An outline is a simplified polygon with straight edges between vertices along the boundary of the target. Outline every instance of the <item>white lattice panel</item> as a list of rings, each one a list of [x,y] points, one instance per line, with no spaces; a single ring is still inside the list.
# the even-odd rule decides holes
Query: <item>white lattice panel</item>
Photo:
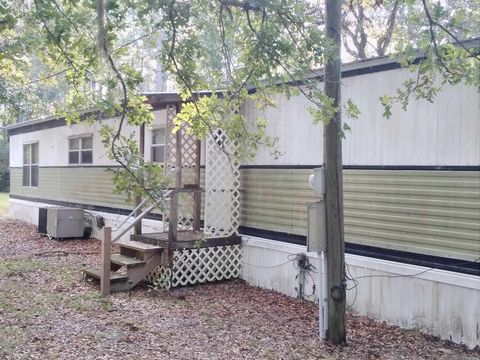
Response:
[[[158,266],[147,276],[146,281],[151,284],[157,289],[170,289],[172,284],[171,282],[172,278],[172,273],[170,268],[163,266]]]
[[[172,132],[175,127],[174,121],[176,114],[176,107],[172,105],[167,107],[167,131],[165,169],[167,173],[172,170],[180,168],[182,179],[180,186],[189,185],[199,185],[198,170],[199,143],[194,136],[187,134],[185,127],[181,127],[174,135]],[[178,230],[188,230],[192,229],[193,221],[193,205],[194,203],[192,194],[181,194],[179,198],[178,213]],[[163,215],[164,223],[164,229],[168,229],[168,217],[169,211],[168,204]],[[177,144],[178,140],[180,143],[179,149],[177,149]],[[176,153],[180,149],[180,154]],[[177,173],[173,173],[173,177]]]
[[[176,148],[177,141],[177,135],[172,133],[175,124],[174,123],[174,119],[176,115],[176,107],[172,105],[167,107],[166,136],[166,143],[165,166],[165,170],[167,174],[171,170],[177,168],[177,146]]]
[[[176,114],[176,110],[175,106],[169,106],[167,109],[167,138],[166,142],[167,146],[166,152],[165,167],[167,172],[178,167],[180,167],[182,171],[182,186],[186,184],[199,184],[197,169],[198,169],[199,144],[196,138],[192,135],[188,134],[184,125],[175,133],[171,133],[175,127],[174,121]],[[177,153],[177,141],[180,141],[180,159]]]
[[[171,287],[190,285],[214,281],[224,280],[241,277],[241,262],[242,252],[240,244],[224,246],[189,249],[178,250],[174,252],[173,263],[173,269],[171,270],[163,266],[157,267],[147,278],[148,281],[158,288],[168,289]]]
[[[192,193],[180,193],[178,200],[178,211],[177,230],[193,230],[193,213],[194,209],[193,205],[194,197]],[[169,210],[170,204],[168,201],[165,207],[166,209],[163,215],[164,229],[168,229],[169,223]]]
[[[197,171],[199,151],[199,143],[195,137],[187,135],[186,130],[182,128],[181,132],[182,138],[182,181],[183,185],[187,184],[192,184],[199,185],[199,180]]]
[[[225,237],[237,233],[239,224],[240,210],[240,205],[239,180],[240,176],[238,160],[236,158],[236,147],[234,143],[229,140],[226,134],[223,130],[218,130],[208,136],[206,140],[206,162],[205,185],[205,232],[208,237]]]

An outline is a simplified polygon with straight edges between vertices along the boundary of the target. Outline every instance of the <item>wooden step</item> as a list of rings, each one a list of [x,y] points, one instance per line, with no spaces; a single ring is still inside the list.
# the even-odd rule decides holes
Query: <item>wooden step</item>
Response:
[[[83,270],[84,273],[87,279],[92,279],[97,280],[99,281],[101,277],[101,269],[97,268],[88,268]],[[128,276],[111,271],[110,274],[110,281],[111,283],[122,282],[127,282],[128,278]]]
[[[123,255],[119,254],[113,254],[111,257],[111,262],[118,265],[123,266],[131,267],[135,266],[144,265],[145,261],[136,258]]]
[[[125,241],[127,242],[118,243],[121,249],[122,247],[125,248],[142,252],[156,252],[162,249],[163,248],[154,245],[146,244],[142,242],[134,241]]]
[[[141,242],[133,241],[125,241],[127,242],[118,243],[120,250],[120,255],[143,260],[147,260],[153,255],[162,251],[162,248],[157,246],[146,244]]]

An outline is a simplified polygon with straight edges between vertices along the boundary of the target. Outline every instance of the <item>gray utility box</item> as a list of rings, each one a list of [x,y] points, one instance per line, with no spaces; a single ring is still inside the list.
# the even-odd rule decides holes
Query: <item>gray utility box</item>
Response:
[[[325,202],[321,201],[319,202],[307,203],[308,217],[307,252],[322,252],[326,251],[326,223]]]
[[[52,237],[57,238],[82,238],[84,234],[84,209],[60,207],[53,207],[48,209],[47,218],[47,234]]]

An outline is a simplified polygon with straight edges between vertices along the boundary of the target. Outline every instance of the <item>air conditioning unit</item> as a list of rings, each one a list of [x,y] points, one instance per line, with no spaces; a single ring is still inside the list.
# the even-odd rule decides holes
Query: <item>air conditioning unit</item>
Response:
[[[47,234],[47,223],[48,211],[48,207],[42,207],[40,208],[39,209],[38,228],[38,232],[41,234]]]
[[[84,213],[83,209],[62,207],[52,207],[47,209],[46,234],[55,238],[82,238],[84,235]],[[40,229],[40,223],[39,225],[39,231]]]

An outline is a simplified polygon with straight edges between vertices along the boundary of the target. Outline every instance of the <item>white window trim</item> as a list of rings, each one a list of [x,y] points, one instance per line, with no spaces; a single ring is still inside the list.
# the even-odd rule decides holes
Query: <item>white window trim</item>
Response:
[[[67,142],[67,162],[69,166],[91,166],[93,165],[93,134],[89,133],[91,134],[83,134],[71,136],[68,137]],[[87,151],[91,151],[92,153],[92,162],[88,163],[83,163],[81,154],[82,150]],[[89,138],[87,137],[92,137],[92,147],[89,149],[82,149],[82,138]],[[70,147],[70,140],[72,140],[73,139],[79,139],[79,148],[75,150],[71,150]],[[71,163],[69,154],[74,152],[78,153],[78,159],[79,159],[78,163]]]
[[[159,164],[165,164],[166,151],[167,135],[167,131],[166,126],[157,126],[151,130],[151,150],[150,148],[151,154],[151,161],[156,163]],[[157,130],[164,130],[165,132],[165,136],[164,143],[162,144],[155,144],[153,143],[154,135],[155,131],[159,131]],[[164,158],[162,162],[156,161],[154,161],[154,153],[153,148],[160,147],[164,146]]]
[[[39,186],[39,154],[40,150],[39,145],[39,141],[37,140],[35,141],[29,141],[22,144],[22,186],[25,187],[29,187],[38,188]],[[24,184],[23,173],[23,168],[26,166],[30,167],[29,168],[29,184],[27,185]],[[25,165],[25,161],[23,157],[24,155],[24,148],[25,146],[29,146],[30,156],[30,163]],[[34,144],[37,144],[37,153],[38,151],[37,158],[38,163],[33,163],[32,149]],[[36,166],[37,172],[37,185],[32,185],[32,171],[34,166]]]

